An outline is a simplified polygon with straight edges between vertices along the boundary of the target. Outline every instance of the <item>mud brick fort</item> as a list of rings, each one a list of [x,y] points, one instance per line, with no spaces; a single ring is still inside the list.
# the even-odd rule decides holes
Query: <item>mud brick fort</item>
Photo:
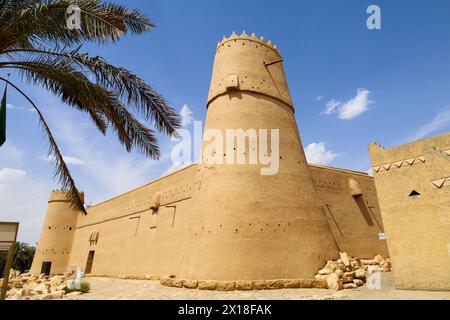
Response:
[[[375,144],[369,145],[374,177],[365,173],[307,163],[294,114],[295,109],[291,99],[279,50],[270,42],[252,35],[234,33],[218,43],[207,102],[205,130],[212,128],[224,132],[228,129],[279,129],[279,172],[274,175],[261,175],[259,165],[206,164],[201,161],[134,190],[88,208],[86,217],[72,209],[66,193],[57,190],[50,195],[47,212],[31,273],[63,274],[69,266],[82,266],[87,274],[118,276],[173,275],[180,279],[228,281],[245,280],[311,279],[327,261],[337,259],[340,251],[359,258],[370,258],[378,254],[391,257],[397,287],[405,289],[450,289],[450,133],[388,149]]]

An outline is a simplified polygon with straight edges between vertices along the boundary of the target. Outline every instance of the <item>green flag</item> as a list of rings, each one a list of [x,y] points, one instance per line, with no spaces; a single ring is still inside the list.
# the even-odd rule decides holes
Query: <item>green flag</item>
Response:
[[[5,89],[2,100],[1,99],[0,112],[0,148],[6,141],[6,108],[7,110],[6,101],[7,93],[7,89],[5,86]]]

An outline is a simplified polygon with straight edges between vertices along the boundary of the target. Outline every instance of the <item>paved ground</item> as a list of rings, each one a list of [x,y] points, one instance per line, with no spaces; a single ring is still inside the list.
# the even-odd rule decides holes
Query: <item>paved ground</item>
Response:
[[[364,286],[357,289],[334,292],[329,290],[317,289],[299,289],[267,290],[244,292],[239,291],[227,292],[181,289],[162,286],[159,282],[155,281],[124,280],[118,279],[96,278],[91,278],[87,279],[91,286],[91,292],[83,295],[71,298],[69,299],[88,300],[347,300],[351,299],[360,300],[376,300],[441,299],[450,300],[450,292],[408,291],[394,289],[392,273],[386,273],[382,275],[382,289],[376,290],[371,290]]]

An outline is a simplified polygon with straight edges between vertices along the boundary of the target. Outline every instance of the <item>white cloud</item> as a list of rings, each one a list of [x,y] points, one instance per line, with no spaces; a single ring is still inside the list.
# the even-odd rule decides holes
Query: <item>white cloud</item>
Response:
[[[323,114],[329,115],[334,114],[338,114],[338,118],[344,120],[350,120],[355,118],[363,113],[368,110],[368,106],[374,102],[369,99],[370,91],[365,89],[359,88],[357,92],[356,96],[344,103],[340,101],[333,99],[327,102],[326,107]]]
[[[339,155],[339,154],[332,152],[334,151],[328,150],[326,148],[326,144],[325,142],[322,142],[318,143],[312,143],[308,145],[305,149],[305,151],[306,157],[309,163],[311,163],[325,165],[331,164]]]
[[[420,128],[418,129],[416,133],[411,136],[409,140],[413,141],[414,140],[418,140],[423,138],[435,132],[448,126],[450,126],[450,107],[446,107],[448,108],[445,108],[440,112],[435,117],[432,121],[424,125]]]
[[[11,141],[7,139],[6,143],[1,147],[0,157],[0,161],[4,162],[3,166],[6,163],[13,163],[17,165],[21,163],[23,159],[23,151],[16,147]]]
[[[76,157],[70,156],[64,156],[63,154],[63,158],[67,165],[82,166],[86,165],[85,161],[82,160]],[[46,157],[42,157],[40,158],[48,161],[51,162],[54,160],[54,156],[50,156],[50,155]]]
[[[26,177],[26,172],[22,170],[7,168],[3,168],[0,172],[0,188],[4,188],[8,183],[18,181]]]
[[[185,104],[182,108],[180,112],[181,119],[181,123],[182,127],[185,127],[192,123],[192,122],[194,119],[192,110]]]
[[[4,168],[0,170],[0,220],[5,221],[20,222],[18,240],[24,242],[34,245],[38,239],[46,210],[49,191],[42,185],[32,180],[24,170],[9,168]]]
[[[11,104],[6,104],[7,109],[14,110],[24,110],[24,108],[22,107]]]
[[[317,101],[319,101],[323,100],[324,97],[322,96],[318,96],[314,99]]]
[[[322,113],[329,115],[334,113],[338,111],[336,109],[342,105],[342,103],[333,99],[327,102],[325,111]]]
[[[72,165],[85,165],[85,162],[82,160],[75,157],[69,156],[63,156],[64,159],[67,164]]]

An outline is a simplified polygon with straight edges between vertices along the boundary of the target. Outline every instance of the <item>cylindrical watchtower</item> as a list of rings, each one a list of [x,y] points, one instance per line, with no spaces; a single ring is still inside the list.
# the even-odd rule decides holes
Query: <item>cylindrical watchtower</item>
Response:
[[[337,258],[338,252],[310,174],[295,119],[293,106],[283,68],[281,55],[275,46],[253,35],[249,37],[245,32],[240,36],[234,34],[218,43],[207,105],[208,106],[202,155],[197,174],[198,189],[193,197],[193,211],[196,215],[188,229],[196,234],[193,241],[188,243],[183,251],[186,257],[180,277],[189,279],[244,280],[294,278],[312,278],[328,259]],[[276,160],[280,166],[275,174],[263,174],[261,168],[269,166],[261,163],[261,154],[257,165],[250,163],[251,153],[261,153],[260,128],[268,130],[268,153],[276,154],[275,148],[280,148]],[[258,144],[252,144],[250,135],[245,137],[246,145],[245,150],[238,150],[238,137],[232,143],[234,148],[226,148],[230,143],[227,133],[231,129],[258,132]],[[209,130],[223,135],[223,147],[211,152],[210,141],[205,141]],[[245,164],[230,164],[227,160],[238,156],[227,154],[231,151],[242,152],[246,160]],[[279,129],[279,145],[271,145],[271,131]],[[210,157],[223,157],[223,164],[210,162]]]
[[[73,239],[75,232],[76,225],[79,212],[72,208],[69,194],[64,191],[53,191],[50,196],[48,203],[48,207],[44,223],[31,270],[31,274],[38,274],[45,273],[50,275],[63,274],[67,269],[69,261]],[[81,193],[82,201],[85,194]]]

